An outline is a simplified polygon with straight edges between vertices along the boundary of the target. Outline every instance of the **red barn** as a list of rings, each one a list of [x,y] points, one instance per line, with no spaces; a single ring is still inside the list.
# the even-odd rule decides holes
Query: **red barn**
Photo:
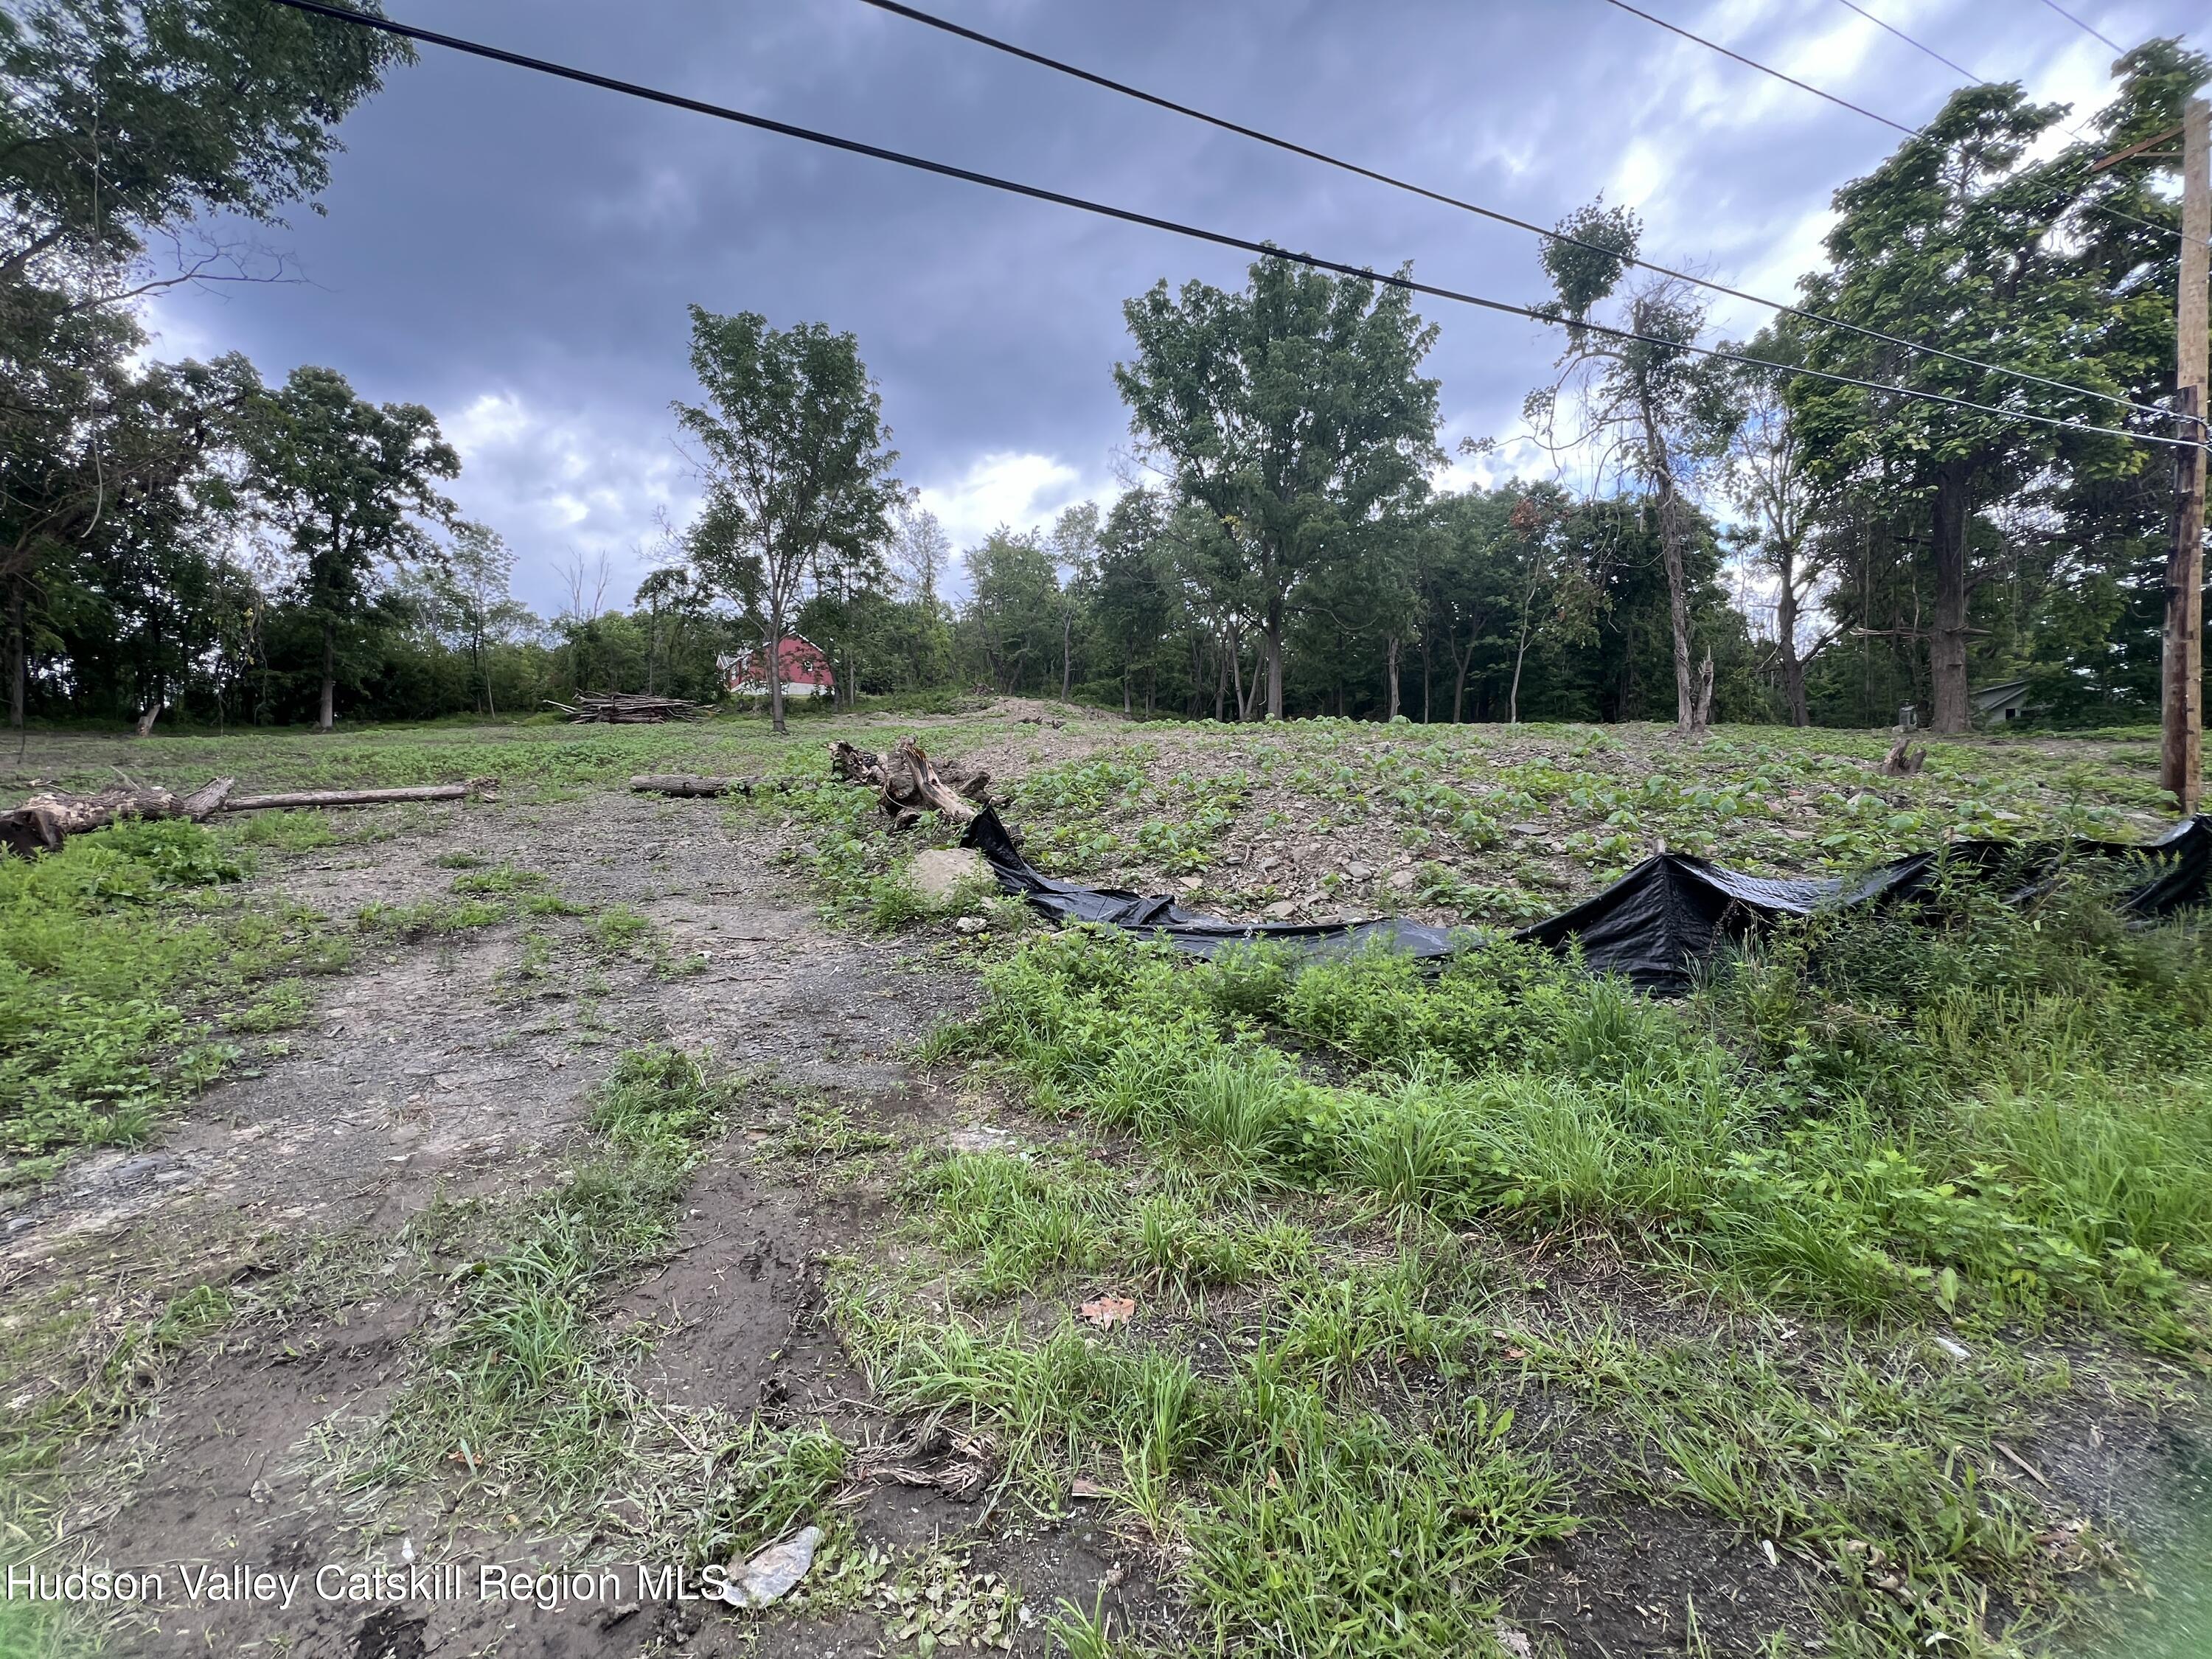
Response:
[[[833,695],[836,678],[827,655],[811,641],[795,634],[780,640],[776,653],[786,699]],[[727,687],[734,695],[766,696],[770,691],[760,651],[755,650],[740,653],[729,665]]]

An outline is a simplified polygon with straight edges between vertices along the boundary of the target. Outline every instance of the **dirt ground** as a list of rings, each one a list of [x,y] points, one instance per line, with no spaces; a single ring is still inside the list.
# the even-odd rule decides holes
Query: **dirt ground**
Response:
[[[9,1217],[0,1274],[17,1306],[72,1286],[125,1303],[144,1266],[274,1256],[311,1238],[392,1239],[428,1203],[547,1181],[595,1085],[625,1047],[668,1042],[769,1079],[780,1091],[836,1091],[862,1122],[884,1124],[906,1146],[957,1133],[964,1111],[898,1058],[915,1034],[973,1004],[968,975],[911,970],[901,945],[822,927],[789,880],[720,830],[717,805],[610,794],[544,808],[462,807],[392,840],[276,861],[258,880],[331,917],[444,893],[454,873],[439,858],[465,853],[544,872],[573,902],[629,904],[653,921],[669,955],[704,957],[704,970],[672,977],[628,959],[605,970],[602,988],[578,994],[565,974],[520,1000],[506,976],[516,957],[515,927],[369,951],[353,971],[325,983],[314,1018],[283,1054],[209,1090],[140,1150],[87,1154]],[[396,1547],[367,1557],[305,1449],[319,1427],[371,1412],[398,1382],[403,1337],[424,1315],[420,1305],[368,1297],[343,1310],[343,1321],[260,1331],[169,1378],[155,1409],[98,1454],[95,1508],[75,1519],[115,1566],[402,1563]],[[823,1256],[861,1241],[877,1218],[848,1194],[823,1196],[762,1172],[759,1127],[740,1124],[695,1177],[678,1249],[665,1269],[628,1292],[616,1315],[657,1334],[642,1370],[650,1388],[748,1413],[767,1397],[835,1417],[836,1395],[860,1389],[820,1325],[816,1269]],[[107,1635],[120,1653],[265,1652],[398,1659],[422,1654],[622,1654],[684,1642],[687,1652],[722,1650],[680,1613],[592,1606],[550,1613],[463,1603],[394,1609],[317,1603],[177,1609],[146,1626],[119,1620]],[[1039,1546],[1053,1594],[1107,1569],[1079,1536]],[[869,1629],[782,1633],[769,1650],[832,1653],[874,1650]],[[908,1509],[880,1522],[888,1535],[957,1530],[970,1512]],[[542,1553],[526,1528],[465,1553],[465,1563]]]

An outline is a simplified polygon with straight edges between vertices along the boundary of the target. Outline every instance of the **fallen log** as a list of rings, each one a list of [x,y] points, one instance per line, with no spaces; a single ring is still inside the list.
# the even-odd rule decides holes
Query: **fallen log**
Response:
[[[231,811],[304,808],[324,808],[464,799],[471,795],[473,787],[465,783],[376,789],[314,791],[230,798],[222,803],[222,811]]]
[[[57,849],[68,836],[89,832],[123,820],[168,818],[181,815],[182,802],[171,792],[161,788],[131,786],[86,797],[42,794],[0,816],[0,843],[11,854],[27,857],[39,851]]]
[[[633,791],[690,798],[713,798],[732,793],[750,795],[756,786],[753,780],[687,775],[641,775],[629,778],[629,787]]]
[[[21,857],[58,848],[66,838],[129,820],[184,819],[198,823],[220,812],[308,807],[321,808],[461,799],[481,791],[484,782],[367,790],[300,792],[256,796],[234,796],[235,779],[222,776],[184,798],[164,787],[136,785],[126,778],[123,787],[89,796],[42,793],[0,815],[0,848]]]

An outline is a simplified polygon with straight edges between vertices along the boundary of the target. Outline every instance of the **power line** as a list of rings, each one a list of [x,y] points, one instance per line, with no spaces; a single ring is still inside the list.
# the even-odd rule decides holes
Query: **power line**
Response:
[[[1034,185],[786,122],[316,0],[270,0],[289,9],[790,137],[814,144],[1269,258],[1280,260],[1557,327],[1570,325],[1561,315],[1375,270]],[[1595,323],[1572,325],[1606,337],[1950,407],[2069,432],[2180,448],[2203,447],[2192,441],[2111,428],[1984,404],[1947,394],[1783,363]]]
[[[2081,19],[2057,3],[2057,0],[2043,0],[2049,9],[2102,43],[2116,52],[2123,52],[2124,49]]]
[[[955,22],[897,0],[862,0],[863,3],[960,39],[1339,170],[1559,243],[1612,258],[1621,258],[1616,250],[1372,168],[1227,118]],[[1803,320],[1990,373],[2003,374],[2164,418],[2165,410],[1905,338],[1758,295],[1682,270],[1631,256],[1625,264]]]
[[[1923,130],[1904,126],[1899,123],[1796,78],[1770,66],[1757,61],[1626,3],[1624,0],[1606,0],[1607,3],[1641,18],[1685,39],[1693,41],[1733,60],[1881,124],[1915,137],[1924,136]],[[2185,240],[2184,234],[2178,228],[2161,225],[2101,203],[2087,203],[2081,204],[2085,211],[2102,213],[2162,234],[2173,236],[2178,240]],[[1891,33],[1900,33],[1900,38],[1911,39],[1891,28]],[[1869,21],[1879,23],[1881,20],[1869,17]],[[1852,5],[1852,10],[1861,10],[1857,6]],[[1991,84],[1984,82],[1979,84]]]
[[[1962,66],[1866,9],[1853,0],[1839,0],[1839,3],[1890,34],[1909,45],[1940,64],[1978,84],[1986,84],[1985,78]]]
[[[1890,24],[1850,0],[1839,0],[1839,3],[1885,31],[1978,85],[1988,86],[1993,82],[1937,52],[1917,38]],[[2084,210],[2105,215],[2163,234],[2183,236],[2177,228],[2158,224],[2105,203],[2083,203]],[[2088,143],[2081,126],[2078,125],[2065,129],[2078,141]]]
[[[1919,130],[1900,123],[1745,56],[1719,44],[1626,3],[1625,0],[1606,0],[1607,3],[1749,67],[1910,137],[1919,137]]]

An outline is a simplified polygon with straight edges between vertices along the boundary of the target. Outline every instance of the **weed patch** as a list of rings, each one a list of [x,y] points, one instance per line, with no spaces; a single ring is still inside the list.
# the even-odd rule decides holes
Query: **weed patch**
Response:
[[[217,1074],[235,1051],[198,1038],[197,1014],[287,972],[329,972],[344,963],[344,946],[318,933],[307,912],[250,906],[228,890],[246,871],[216,836],[189,823],[130,823],[71,839],[55,853],[0,863],[0,1149],[20,1157],[84,1145],[139,1140],[161,1110]],[[267,1018],[304,1002],[303,994],[270,989]]]

